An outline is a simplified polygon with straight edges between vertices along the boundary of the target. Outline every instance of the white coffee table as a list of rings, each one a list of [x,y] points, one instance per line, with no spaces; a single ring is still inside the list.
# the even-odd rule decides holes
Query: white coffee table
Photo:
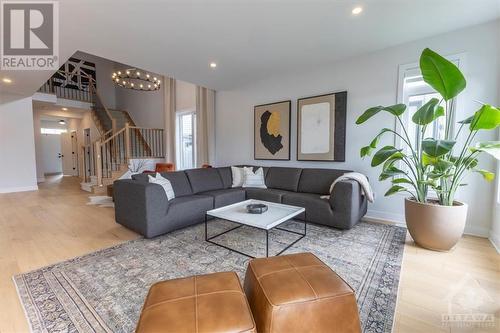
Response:
[[[269,231],[273,228],[284,231],[302,236],[296,240],[278,253],[275,255],[279,255],[306,236],[307,227],[307,223],[304,218],[304,229],[303,233],[285,229],[278,227],[280,225],[298,215],[305,212],[305,208],[294,206],[258,200],[251,199],[245,201],[214,209],[206,212],[205,219],[205,240],[208,242],[249,257],[254,258],[253,256],[211,241],[215,238],[244,226],[248,226],[264,230],[266,231],[266,257],[269,257]],[[210,216],[225,220],[239,224],[239,225],[216,235],[208,237],[208,217]],[[251,214],[246,211],[246,206],[250,204],[264,204],[268,206],[268,210],[261,214]]]

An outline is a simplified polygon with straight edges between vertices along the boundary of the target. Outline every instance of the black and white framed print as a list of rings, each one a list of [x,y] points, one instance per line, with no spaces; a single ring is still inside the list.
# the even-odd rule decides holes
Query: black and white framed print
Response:
[[[297,104],[297,160],[304,161],[345,161],[346,112],[347,102],[347,91],[298,99]]]

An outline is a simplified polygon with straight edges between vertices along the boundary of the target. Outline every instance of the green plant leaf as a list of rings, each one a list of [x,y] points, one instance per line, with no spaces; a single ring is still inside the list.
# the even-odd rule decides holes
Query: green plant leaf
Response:
[[[380,175],[379,177],[379,181],[382,181],[388,179],[388,178],[400,175],[406,175],[406,172],[394,166],[390,166],[384,170]]]
[[[370,145],[371,148],[375,149],[378,144],[379,141],[382,135],[387,132],[392,132],[392,130],[388,128],[383,128],[371,142]]]
[[[493,181],[495,177],[495,175],[494,173],[487,170],[481,169],[475,169],[474,172],[480,173],[483,177],[483,178],[489,182]]]
[[[382,111],[385,111],[390,113],[395,116],[399,116],[399,115],[403,114],[406,109],[406,105],[404,104],[395,104],[397,105],[385,106],[387,107],[382,106],[378,106],[370,108],[363,113],[356,121],[356,124],[361,124],[363,123],[375,115]]]
[[[414,184],[411,181],[406,178],[397,178],[390,181],[394,184]]]
[[[499,109],[487,104],[485,104],[475,113],[474,117],[469,126],[470,130],[490,129],[494,129],[500,125],[500,109]]]
[[[372,148],[369,146],[365,146],[360,149],[360,157],[363,158],[370,155],[371,154]]]
[[[451,162],[446,160],[440,159],[439,159],[437,163],[434,164],[434,169],[441,172],[445,172],[447,171],[455,165]]]
[[[463,75],[457,67],[456,65],[428,48],[423,50],[420,59],[420,67],[424,81],[441,94],[441,95],[445,100],[449,100],[457,96],[460,92],[464,90],[466,86],[466,81]]]
[[[432,138],[428,138],[422,141],[422,148],[425,153],[432,157],[438,157],[447,154],[453,147],[455,143],[455,141],[449,140],[436,140]]]
[[[439,117],[444,115],[444,107],[438,106],[439,102],[438,98],[433,98],[419,108],[414,114],[412,118],[413,122],[419,125],[426,125],[430,123]]]
[[[398,149],[393,146],[386,146],[377,151],[373,157],[371,164],[372,167],[377,166],[384,162],[394,154],[401,151],[403,149]]]
[[[458,123],[463,124],[470,124],[474,118],[476,116],[472,115],[474,116],[471,116],[463,120],[458,122]]]
[[[434,157],[429,155],[424,152],[423,151],[422,158],[422,163],[424,166],[433,165],[438,162],[439,158],[438,157]]]
[[[393,185],[385,194],[385,196],[389,196],[399,192],[407,190],[405,187],[397,185]]]
[[[486,142],[481,142],[477,143],[475,147],[471,147],[470,150],[473,152],[484,152],[492,156],[498,160],[500,160],[500,141],[484,141]]]

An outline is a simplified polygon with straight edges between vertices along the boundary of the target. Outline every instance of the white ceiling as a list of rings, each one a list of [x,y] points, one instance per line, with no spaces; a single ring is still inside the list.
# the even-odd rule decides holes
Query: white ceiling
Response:
[[[307,0],[160,0],[60,0],[60,59],[65,60],[78,50],[220,90],[229,89],[285,72],[301,70],[433,35],[500,18],[500,0],[331,0],[327,1]],[[30,95],[50,76],[49,72],[18,71],[0,73],[13,79],[10,85],[0,83],[0,97],[5,101],[7,93]],[[350,13],[357,4],[363,6],[363,12],[356,17]],[[217,70],[208,67],[210,61],[218,62]]]

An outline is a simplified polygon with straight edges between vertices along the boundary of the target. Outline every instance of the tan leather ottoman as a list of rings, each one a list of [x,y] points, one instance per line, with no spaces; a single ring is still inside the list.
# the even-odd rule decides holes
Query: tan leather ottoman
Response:
[[[256,332],[255,326],[249,306],[237,275],[233,272],[218,273],[164,281],[154,284],[150,289],[144,305],[136,331],[140,333],[163,332],[181,333],[202,332]]]
[[[357,306],[354,293],[351,287],[319,259],[311,253],[296,254],[265,258],[254,259],[250,261],[246,273],[244,287],[259,333],[324,332],[361,332]]]

